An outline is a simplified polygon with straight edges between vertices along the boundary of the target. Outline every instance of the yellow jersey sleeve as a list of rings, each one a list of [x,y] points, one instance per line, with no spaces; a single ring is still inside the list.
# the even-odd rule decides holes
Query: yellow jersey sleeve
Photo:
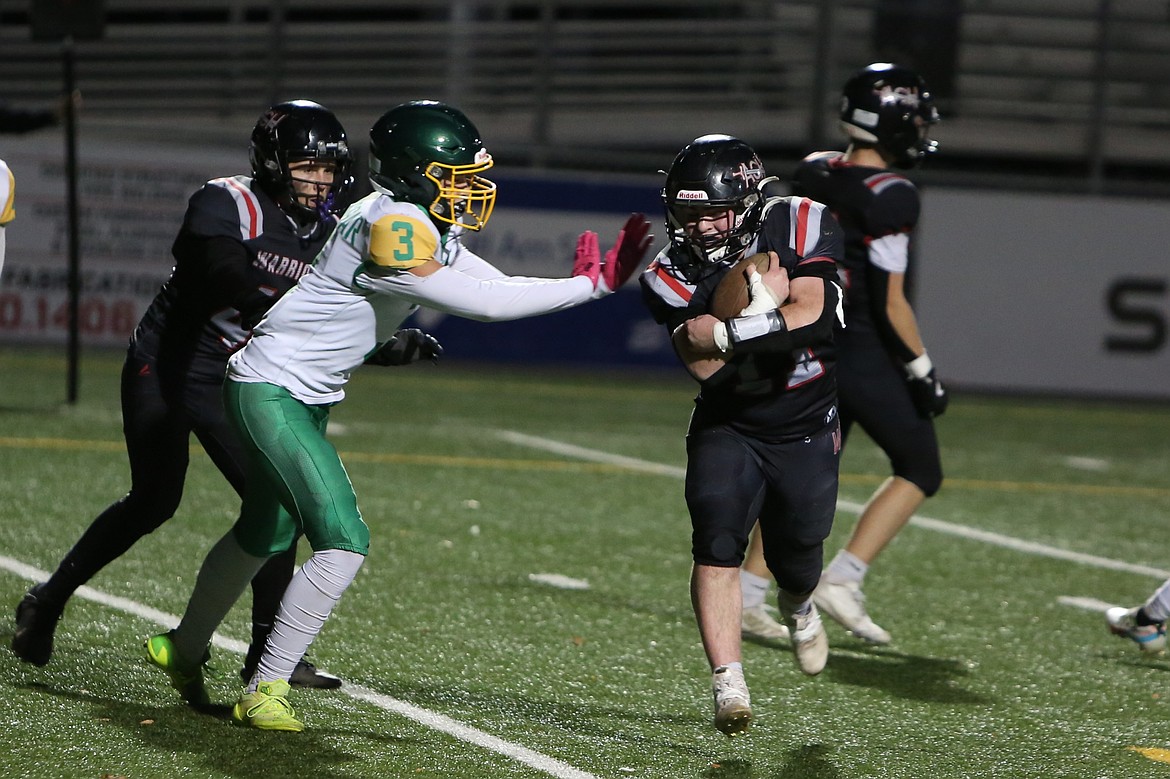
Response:
[[[438,246],[437,232],[430,222],[413,216],[391,213],[378,218],[371,227],[369,249],[369,261],[378,266],[393,269],[410,269],[436,257]]]
[[[0,160],[0,226],[6,225],[15,218],[14,199],[15,186],[12,171]]]

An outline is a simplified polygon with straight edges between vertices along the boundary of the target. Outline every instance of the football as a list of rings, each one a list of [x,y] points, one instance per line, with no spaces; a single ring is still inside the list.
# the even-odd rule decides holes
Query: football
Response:
[[[747,268],[754,264],[761,275],[766,272],[769,266],[769,255],[765,253],[757,253],[738,262],[720,281],[712,295],[708,310],[710,314],[722,320],[734,317],[749,303]]]

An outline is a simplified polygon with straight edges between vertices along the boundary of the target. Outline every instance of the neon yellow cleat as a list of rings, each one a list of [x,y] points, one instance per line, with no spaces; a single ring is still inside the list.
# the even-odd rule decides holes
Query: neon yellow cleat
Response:
[[[166,633],[153,636],[145,640],[144,647],[148,662],[164,671],[170,678],[171,684],[188,704],[198,707],[210,705],[210,699],[204,685],[202,663],[192,668],[183,665],[175,650],[172,637],[174,630]]]
[[[304,730],[304,724],[295,717],[295,711],[287,699],[291,686],[282,680],[268,682],[261,682],[254,693],[245,693],[234,706],[232,712],[233,721],[242,726],[260,729],[290,732],[300,732]]]

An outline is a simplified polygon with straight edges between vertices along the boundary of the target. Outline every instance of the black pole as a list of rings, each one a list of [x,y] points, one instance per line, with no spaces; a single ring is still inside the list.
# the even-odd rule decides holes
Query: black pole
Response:
[[[75,88],[73,36],[66,35],[63,40],[64,94],[66,154],[67,208],[69,228],[68,294],[67,395],[67,403],[74,404],[78,397],[80,341],[79,334],[80,265],[79,246],[79,213],[77,183],[76,120],[73,96]]]

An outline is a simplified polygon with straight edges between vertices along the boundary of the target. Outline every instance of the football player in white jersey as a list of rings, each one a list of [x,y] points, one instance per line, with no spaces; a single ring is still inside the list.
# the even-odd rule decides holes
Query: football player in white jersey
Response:
[[[13,175],[5,162],[0,158],[0,272],[2,272],[5,254],[5,229],[7,224],[15,218],[14,202],[15,187]]]
[[[370,179],[376,191],[349,207],[311,271],[265,315],[247,345],[230,360],[225,392],[227,410],[251,455],[248,488],[237,525],[208,553],[182,621],[175,631],[147,639],[148,654],[189,702],[204,696],[201,664],[210,636],[266,558],[283,552],[303,533],[314,551],[289,586],[258,667],[232,712],[235,723],[267,730],[300,731],[304,727],[287,700],[290,674],[357,573],[368,550],[369,534],[339,455],[324,435],[331,405],[341,400],[351,373],[365,362],[394,361],[403,348],[429,357],[437,344],[421,338],[404,345],[394,335],[405,318],[421,306],[482,321],[510,320],[567,309],[612,293],[636,271],[650,243],[649,224],[642,214],[632,215],[603,259],[595,232],[580,235],[571,277],[554,279],[507,276],[461,245],[461,233],[480,230],[488,223],[496,198],[496,185],[482,175],[494,164],[475,127],[460,110],[435,101],[414,101],[392,108],[375,123],[370,134]]]

